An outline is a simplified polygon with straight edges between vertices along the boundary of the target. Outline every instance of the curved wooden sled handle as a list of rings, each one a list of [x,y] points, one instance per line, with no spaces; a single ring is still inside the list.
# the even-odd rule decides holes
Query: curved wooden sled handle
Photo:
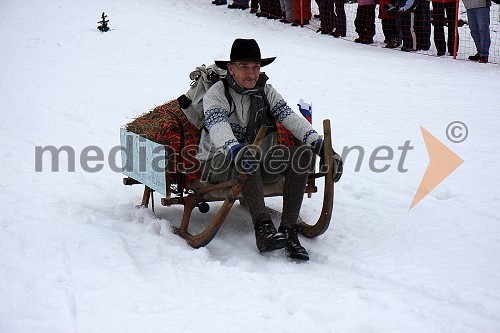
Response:
[[[174,232],[186,240],[190,246],[196,248],[203,247],[209,243],[215,236],[217,232],[225,220],[241,189],[247,177],[245,174],[239,173],[236,179],[237,180],[236,184],[232,186],[222,206],[207,228],[202,232],[194,236],[187,231],[192,211],[196,206],[196,201],[195,197],[187,197],[184,201],[184,211],[180,227],[178,228],[174,228]],[[259,131],[254,141],[253,146],[260,146],[268,128],[263,126]]]
[[[300,223],[302,234],[308,238],[312,238],[321,235],[328,229],[331,219],[333,209],[334,193],[334,175],[336,170],[336,166],[333,158],[332,149],[331,128],[329,119],[323,121],[325,153],[326,167],[324,190],[323,205],[321,213],[316,224],[310,225],[304,222]]]

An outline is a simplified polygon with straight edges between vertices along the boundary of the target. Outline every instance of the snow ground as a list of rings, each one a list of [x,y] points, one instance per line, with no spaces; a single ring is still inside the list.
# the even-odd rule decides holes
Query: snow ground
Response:
[[[500,239],[497,153],[500,147],[498,100],[499,66],[419,56],[321,37],[310,30],[290,27],[211,5],[209,1],[140,0],[86,1],[55,0],[47,1],[0,1],[0,89],[1,120],[0,244],[0,332],[232,332],[500,332]],[[101,172],[85,172],[78,161],[83,148],[94,145],[102,148],[105,158],[119,142],[119,128],[141,113],[186,91],[189,84],[188,73],[197,65],[228,57],[231,43],[237,37],[252,37],[258,40],[264,56],[277,56],[277,60],[265,70],[271,82],[292,106],[301,98],[313,102],[314,126],[319,129],[324,118],[332,119],[335,150],[360,145],[367,154],[356,172],[356,154],[347,156],[344,177],[337,187],[332,226],[323,236],[302,242],[311,255],[310,263],[298,264],[285,260],[279,252],[264,257],[257,253],[247,211],[236,205],[215,239],[205,248],[193,250],[169,230],[180,222],[181,208],[155,206],[159,220],[148,210],[135,210],[143,189],[121,185],[121,174],[112,171],[107,162]],[[412,210],[407,210],[429,161],[419,126],[427,129],[466,161]],[[76,156],[76,171],[68,172],[63,158],[60,172],[51,172],[49,160],[45,158],[42,172],[35,172],[35,146],[72,146]],[[380,145],[395,150],[394,161],[377,161],[377,168],[389,163],[389,170],[380,174],[370,170],[367,156]],[[468,125],[469,137],[460,145],[449,142],[444,131],[449,123],[458,120]],[[316,220],[321,206],[321,194],[305,200],[301,215],[306,222]],[[404,162],[407,173],[398,172],[398,148],[408,139],[414,147]],[[95,28],[104,10],[114,31],[103,34]],[[208,217],[195,212],[194,221],[204,226]],[[267,200],[270,207],[280,210],[280,198]]]

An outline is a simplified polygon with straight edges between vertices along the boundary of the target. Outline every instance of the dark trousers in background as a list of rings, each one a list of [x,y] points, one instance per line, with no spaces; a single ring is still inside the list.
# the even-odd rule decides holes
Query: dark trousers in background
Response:
[[[320,14],[321,28],[322,32],[328,33],[333,31],[334,29],[340,36],[345,37],[346,35],[346,15],[344,5],[344,0],[321,0],[319,7]]]
[[[358,6],[356,16],[354,23],[355,25],[356,31],[361,39],[368,40],[373,39],[375,32],[375,13],[376,5],[374,4],[372,5],[368,5]]]
[[[321,26],[321,31],[324,33],[329,33],[333,32],[334,27],[333,25],[335,12],[334,14],[334,8],[333,1],[327,0],[321,0],[318,7],[319,7],[320,20]]]
[[[446,46],[448,46],[448,53],[453,56],[454,54],[455,28],[456,2],[433,2],[432,5],[433,7],[432,20],[434,27],[434,41],[438,54],[444,54],[446,51]],[[447,43],[445,38],[444,27],[447,23],[448,36]],[[457,51],[458,49],[458,39],[457,40]]]
[[[467,9],[467,14],[470,31],[476,47],[480,56],[489,56],[489,49],[491,45],[490,28],[490,6],[489,6],[479,8]]]
[[[399,32],[397,28],[396,22],[396,18],[383,18],[382,20],[381,18],[382,24],[382,28],[385,40],[385,42],[388,42],[392,40],[396,40],[399,41]]]
[[[259,0],[251,0],[251,9],[257,10],[259,7]]]
[[[259,4],[261,12],[268,13],[269,7],[269,0],[259,0]]]
[[[387,43],[391,41],[398,41],[399,44],[399,32],[396,23],[396,17],[394,16],[382,15],[384,13],[389,9],[389,5],[385,4],[380,8],[379,16],[381,17],[382,28],[385,40],[384,42]]]
[[[344,0],[334,0],[335,10],[334,24],[335,30],[340,36],[345,37],[346,35],[346,15],[344,5]]]
[[[249,0],[233,0],[233,4],[234,3],[247,7],[249,7]]]
[[[404,11],[400,16],[400,24],[399,29],[401,30],[403,43],[402,47],[408,49],[414,49],[417,47],[414,43],[416,38],[414,29],[415,13],[408,11]]]
[[[430,37],[431,33],[430,10],[430,2],[426,0],[418,2],[414,10],[415,16],[414,28],[415,32],[416,40],[416,50],[429,50],[431,45]]]
[[[282,18],[281,5],[279,0],[259,0],[261,11],[275,18]]]

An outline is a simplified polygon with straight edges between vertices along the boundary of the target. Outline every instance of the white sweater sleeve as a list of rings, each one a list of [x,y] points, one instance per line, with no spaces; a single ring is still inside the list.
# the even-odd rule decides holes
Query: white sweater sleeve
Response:
[[[236,138],[229,123],[229,114],[230,106],[224,92],[224,86],[222,82],[216,82],[206,93],[203,99],[204,118],[203,122],[215,147],[220,148],[227,149],[238,143]]]

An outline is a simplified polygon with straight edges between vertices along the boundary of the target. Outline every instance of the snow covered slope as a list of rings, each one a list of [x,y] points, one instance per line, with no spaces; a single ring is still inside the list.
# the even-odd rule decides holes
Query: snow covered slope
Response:
[[[338,40],[250,15],[247,11],[234,11],[211,5],[210,0],[16,1],[0,1],[0,162],[0,332],[236,332],[500,332],[500,210],[498,160],[500,148],[498,87],[500,66],[415,55]],[[205,248],[194,250],[170,232],[170,226],[179,224],[181,208],[156,206],[159,220],[148,210],[135,210],[143,189],[121,185],[121,174],[113,171],[106,159],[119,140],[119,128],[137,115],[186,91],[189,84],[188,73],[199,64],[228,58],[232,41],[238,37],[256,38],[264,56],[277,56],[277,60],[265,70],[273,84],[293,107],[302,98],[313,103],[315,127],[319,129],[324,118],[332,119],[335,150],[361,145],[365,152],[363,160],[354,153],[347,155],[344,177],[337,187],[332,226],[322,237],[303,241],[312,259],[306,264],[289,263],[279,252],[264,257],[257,253],[248,213],[237,205],[215,239]],[[420,126],[425,128],[466,161],[410,211],[409,206],[429,162]],[[75,171],[68,171],[64,152],[59,173],[50,171],[50,158],[43,159],[43,172],[35,172],[35,148],[71,146],[75,153]],[[79,162],[81,152],[93,145],[103,150],[104,166],[100,172],[86,172]],[[445,130],[450,122],[463,121],[470,131],[466,140],[458,145],[448,141]],[[305,200],[301,215],[305,221],[315,220],[321,207],[321,194]],[[369,155],[379,147],[395,152],[393,160],[369,162]],[[112,31],[103,34],[95,28],[103,10],[107,14]],[[408,140],[414,149],[409,151],[399,172],[400,147]],[[208,217],[197,212],[193,218],[203,226]],[[280,210],[280,198],[267,201],[270,207]],[[373,172],[388,164],[386,172]]]

